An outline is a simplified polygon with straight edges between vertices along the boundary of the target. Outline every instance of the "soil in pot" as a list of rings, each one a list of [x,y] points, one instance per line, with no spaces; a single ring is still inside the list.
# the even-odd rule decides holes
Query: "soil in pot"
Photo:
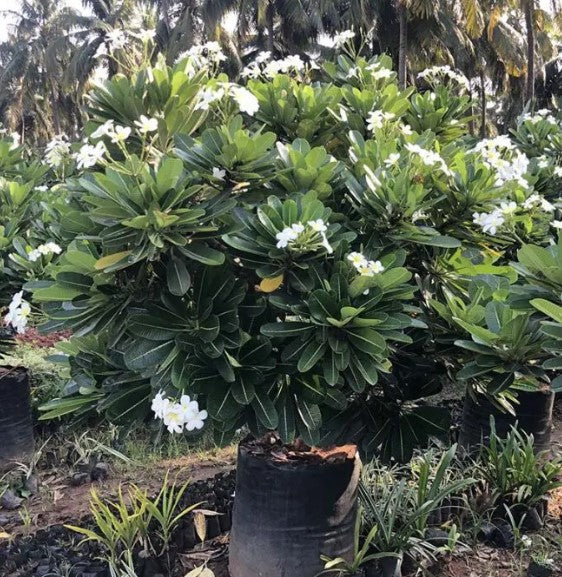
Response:
[[[498,436],[505,438],[512,427],[517,423],[518,428],[534,437],[535,448],[537,452],[550,449],[554,395],[553,390],[546,389],[538,391],[518,391],[517,396],[519,404],[515,405],[515,415],[500,411],[485,397],[477,394],[477,403],[470,395],[466,396],[463,409],[459,443],[464,448],[476,447],[483,442],[488,443],[491,434],[490,421],[490,416],[494,416],[495,426]]]
[[[7,467],[13,462],[24,460],[32,454],[34,449],[32,414],[31,410],[29,374],[26,369],[19,367],[0,367],[0,469]]]
[[[339,557],[351,560],[353,555],[354,526],[357,513],[357,493],[361,467],[359,455],[354,445],[324,449],[315,449],[302,444],[285,446],[272,434],[264,439],[243,442],[239,446],[235,497],[230,546],[229,566],[231,577],[314,577],[324,568],[320,556]]]

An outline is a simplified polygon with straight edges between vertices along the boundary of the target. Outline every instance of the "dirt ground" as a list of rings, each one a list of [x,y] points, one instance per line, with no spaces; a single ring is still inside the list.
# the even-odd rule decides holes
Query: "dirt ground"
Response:
[[[126,486],[133,483],[155,494],[159,490],[166,472],[180,481],[207,479],[219,473],[231,470],[235,465],[235,446],[223,449],[214,450],[211,457],[200,452],[182,457],[129,466],[112,465],[109,476],[105,481],[73,486],[67,469],[55,469],[39,472],[39,491],[24,502],[24,516],[21,509],[14,511],[0,510],[0,542],[16,535],[30,534],[47,527],[71,522],[75,524],[89,513],[89,492],[94,485],[103,498],[116,495],[119,485]],[[518,551],[510,551],[479,545],[473,548],[461,550],[441,564],[424,573],[429,577],[525,577],[529,561],[529,553]],[[187,571],[204,561],[208,562],[217,577],[228,577],[227,562],[228,536],[223,536],[204,543],[189,553],[180,555],[182,566]],[[554,535],[562,535],[562,487],[552,494],[549,503],[550,524]],[[556,402],[553,436],[553,453],[562,456],[562,398]],[[554,571],[554,577],[562,577],[562,569]],[[553,546],[562,549],[562,536],[559,543]]]
[[[26,500],[25,506],[32,523],[25,527],[19,511],[10,512],[0,509],[0,531],[4,531],[13,536],[23,533],[31,533],[55,524],[74,523],[89,513],[89,493],[94,486],[102,497],[111,497],[116,495],[120,484],[123,488],[130,484],[134,484],[155,494],[160,490],[164,476],[169,472],[170,479],[176,479],[180,482],[195,481],[209,478],[219,473],[231,470],[235,464],[235,447],[228,447],[217,451],[212,459],[202,460],[200,455],[188,455],[181,458],[158,461],[147,466],[137,465],[122,471],[115,467],[110,470],[109,477],[102,482],[88,483],[78,486],[73,486],[68,471],[50,471],[40,475],[38,493]]]

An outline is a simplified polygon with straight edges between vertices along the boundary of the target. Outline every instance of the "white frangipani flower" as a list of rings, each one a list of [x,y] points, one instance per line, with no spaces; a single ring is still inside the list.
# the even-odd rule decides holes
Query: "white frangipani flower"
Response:
[[[438,81],[447,78],[454,81],[464,89],[468,90],[470,86],[468,80],[465,75],[460,72],[454,70],[448,65],[443,66],[435,66],[424,70],[418,74],[418,78],[422,78],[430,82]]]
[[[31,307],[27,301],[23,299],[23,290],[14,295],[8,308],[8,312],[4,318],[4,322],[15,329],[19,334],[23,334],[25,331],[31,311]]]
[[[352,252],[346,257],[350,261],[361,276],[365,276],[372,277],[376,274],[382,273],[385,269],[381,262],[377,260],[378,261],[368,260],[363,254],[356,252]]]
[[[503,213],[500,209],[496,209],[490,213],[473,213],[473,222],[478,225],[482,227],[483,232],[492,235],[492,236],[496,234],[498,229],[504,224],[505,220]]]
[[[155,414],[155,418],[161,419],[170,433],[181,433],[185,430],[190,431],[199,430],[203,428],[204,422],[208,417],[207,411],[203,410],[199,410],[199,405],[197,401],[192,399],[187,395],[181,395],[179,402],[165,397],[164,393],[160,391],[155,396],[152,401],[151,408]]]
[[[347,257],[348,260],[353,264],[355,268],[363,267],[368,265],[368,261],[364,255],[358,252],[351,252]]]
[[[82,146],[79,152],[74,155],[77,164],[77,168],[80,169],[90,168],[94,166],[103,159],[106,152],[106,148],[103,141],[98,141],[96,145],[92,145],[86,144]]]
[[[47,242],[49,243],[39,245],[37,248],[29,252],[27,256],[28,256],[29,261],[34,262],[38,260],[42,255],[55,254],[59,254],[62,252],[62,248],[57,244],[53,242]]]
[[[392,70],[385,68],[379,68],[381,69],[374,70],[371,72],[371,76],[376,80],[388,79],[394,76],[394,74]]]
[[[290,227],[287,227],[280,232],[276,234],[276,240],[278,241],[276,245],[277,248],[284,248],[288,247],[290,241],[294,241],[298,237],[298,233]]]
[[[139,119],[134,122],[138,129],[140,133],[144,135],[149,133],[158,130],[158,119],[154,117],[150,118],[142,114]]]
[[[259,102],[255,95],[245,88],[237,86],[233,86],[232,93],[234,98],[238,105],[240,112],[246,113],[252,117],[259,109]]]
[[[325,232],[327,231],[327,227],[325,223],[322,219],[318,219],[314,221],[308,221],[308,225],[316,232],[321,232],[319,233]]]
[[[348,41],[352,40],[355,36],[355,32],[352,30],[345,30],[336,34],[335,34],[332,40],[333,46],[337,49],[342,48]]]
[[[501,212],[505,215],[512,214],[517,211],[518,206],[516,202],[512,201],[508,201],[504,202],[501,202],[500,206]]]
[[[60,168],[70,156],[71,147],[66,135],[57,135],[52,141],[47,144],[45,151],[45,162],[52,168]]]
[[[400,153],[391,153],[384,161],[385,167],[389,167],[393,166],[397,164],[400,158]]]
[[[371,131],[382,128],[385,122],[392,120],[396,118],[396,114],[389,112],[384,112],[380,110],[373,110],[369,115],[367,119],[367,129]]]
[[[222,88],[215,90],[211,88],[207,88],[200,93],[200,97],[195,109],[208,110],[210,106],[210,104],[221,99],[225,93],[224,89]]]
[[[212,175],[215,179],[223,181],[225,180],[226,172],[226,170],[215,167],[212,170]]]
[[[125,127],[120,125],[116,125],[109,134],[110,138],[113,143],[121,143],[127,140],[131,133],[131,127]]]
[[[170,404],[170,400],[165,397],[163,392],[159,391],[155,396],[152,401],[151,405],[151,409],[155,414],[154,418],[158,418],[163,419],[167,409]]]
[[[540,206],[543,211],[548,212],[552,212],[555,210],[555,206],[544,198],[543,196],[536,193],[532,193],[523,203],[523,208],[530,210],[536,207]]]
[[[399,128],[401,132],[404,136],[410,136],[414,133],[410,125],[408,124],[403,124],[405,125],[401,125]]]
[[[95,139],[99,139],[105,136],[108,136],[113,133],[114,129],[114,120],[110,119],[98,127],[90,136],[90,138]]]

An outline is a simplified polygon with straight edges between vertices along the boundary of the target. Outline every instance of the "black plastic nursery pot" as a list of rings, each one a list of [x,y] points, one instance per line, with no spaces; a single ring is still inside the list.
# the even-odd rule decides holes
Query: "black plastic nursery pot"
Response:
[[[0,369],[0,469],[8,466],[13,462],[22,460],[31,455],[34,449],[33,427],[30,396],[30,384],[28,371],[21,367],[2,367]]]
[[[229,569],[231,577],[315,577],[323,568],[322,555],[353,559],[354,528],[357,511],[357,496],[361,467],[361,462],[355,446],[350,445],[316,453],[316,458],[278,458],[274,452],[255,450],[254,446],[242,442],[238,450],[236,485],[229,553]]]
[[[477,395],[476,402],[470,394],[465,397],[459,439],[459,445],[465,448],[474,447],[482,443],[488,443],[491,433],[490,416],[494,417],[496,432],[501,437],[505,437],[516,423],[519,429],[534,436],[535,451],[550,450],[553,405],[555,396],[553,391],[549,389],[537,391],[521,391],[517,392],[518,404],[514,405],[515,415],[501,411],[497,408],[483,395]]]

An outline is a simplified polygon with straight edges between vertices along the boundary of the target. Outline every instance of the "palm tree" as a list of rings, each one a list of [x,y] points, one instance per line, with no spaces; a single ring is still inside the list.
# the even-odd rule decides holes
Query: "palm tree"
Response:
[[[408,40],[407,23],[408,19],[407,12],[407,7],[404,0],[397,0],[397,8],[399,24],[399,43],[398,66],[398,72],[399,86],[403,91],[406,87],[407,77],[407,56]]]
[[[21,133],[22,137],[29,136],[33,140],[47,139],[64,131],[75,132],[77,120],[76,109],[69,94],[65,92],[63,83],[64,71],[68,64],[73,46],[70,40],[69,33],[77,22],[78,16],[74,10],[63,6],[56,0],[23,0],[19,11],[10,13],[17,19],[13,30],[7,41],[0,46],[0,109],[4,123]]]
[[[269,50],[273,54],[277,53],[298,51],[315,40],[322,29],[320,2],[312,0],[203,0],[201,7],[201,13],[205,22],[207,35],[211,37],[220,37],[218,32],[222,20],[227,13],[234,11],[237,15],[237,30],[236,37],[239,49],[250,45],[256,48]]]
[[[524,13],[526,30],[527,44],[527,75],[525,97],[527,102],[534,102],[535,71],[535,44],[534,21],[534,12],[535,8],[534,4],[534,0],[521,0],[521,8]]]

